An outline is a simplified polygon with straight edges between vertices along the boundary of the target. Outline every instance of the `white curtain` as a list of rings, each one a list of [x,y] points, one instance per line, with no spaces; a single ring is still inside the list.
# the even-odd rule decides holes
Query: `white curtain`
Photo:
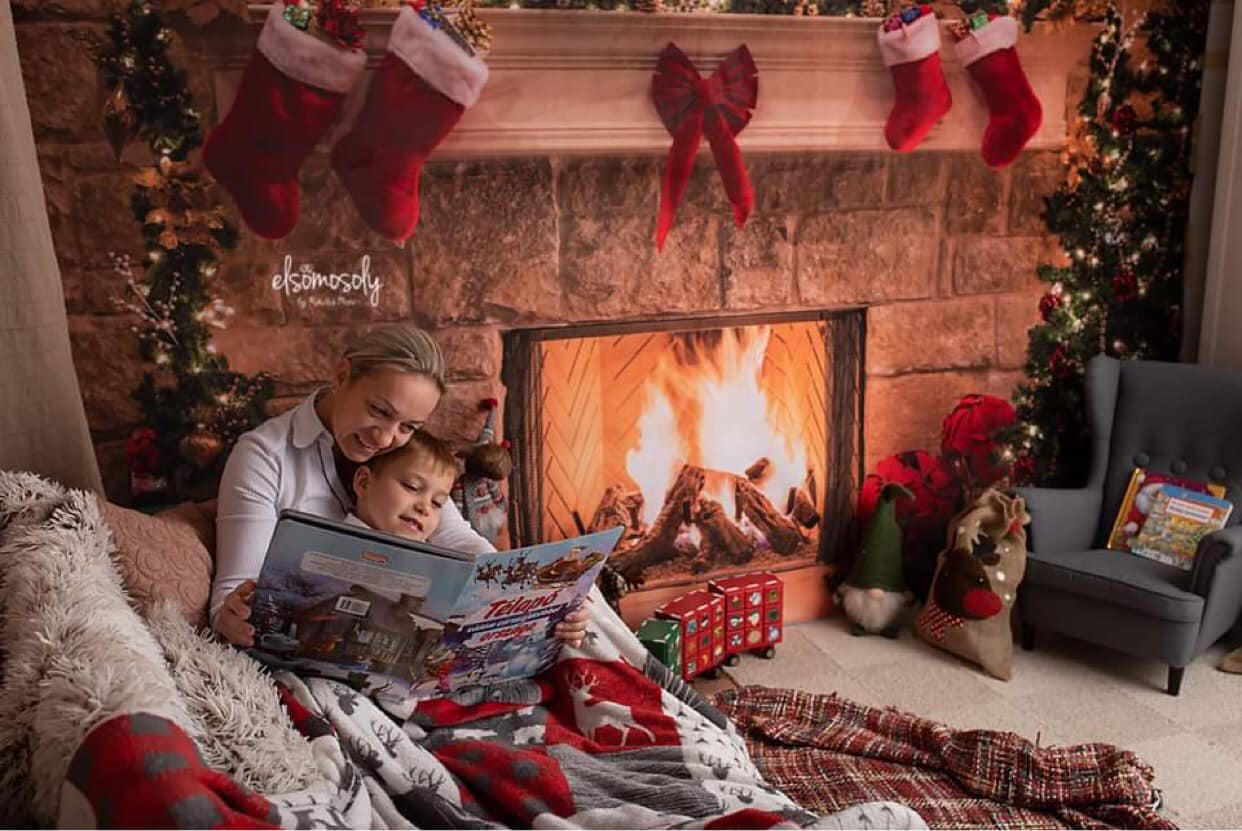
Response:
[[[102,491],[100,476],[86,421],[71,354],[60,274],[53,247],[17,50],[10,0],[0,0],[0,469],[34,471],[73,487]]]

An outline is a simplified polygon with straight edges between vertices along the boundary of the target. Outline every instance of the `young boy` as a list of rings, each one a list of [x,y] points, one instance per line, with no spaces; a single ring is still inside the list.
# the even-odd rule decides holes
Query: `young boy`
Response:
[[[356,499],[356,512],[347,516],[345,521],[411,539],[425,541],[436,529],[457,474],[456,458],[447,443],[424,431],[416,431],[404,446],[374,458],[357,469],[353,481]],[[555,626],[554,635],[570,646],[579,647],[585,636],[587,613],[579,608]]]
[[[420,431],[413,433],[405,445],[388,453],[377,456],[356,470],[353,482],[357,503],[355,514],[348,515],[345,521],[411,539],[425,542],[438,527],[442,511],[457,475],[457,464],[454,454],[446,443],[426,432]]]

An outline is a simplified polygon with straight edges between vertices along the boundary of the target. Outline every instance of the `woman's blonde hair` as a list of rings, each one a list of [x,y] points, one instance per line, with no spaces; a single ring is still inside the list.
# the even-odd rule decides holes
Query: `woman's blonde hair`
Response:
[[[355,380],[383,366],[389,366],[412,373],[426,376],[433,379],[442,395],[446,388],[444,357],[438,345],[428,332],[416,326],[408,324],[395,324],[373,330],[355,338],[347,348],[343,356],[350,362],[350,381]]]

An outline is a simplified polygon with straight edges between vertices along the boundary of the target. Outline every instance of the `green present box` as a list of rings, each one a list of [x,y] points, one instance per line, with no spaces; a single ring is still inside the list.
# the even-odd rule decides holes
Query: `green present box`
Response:
[[[649,618],[642,623],[637,632],[638,639],[653,656],[672,671],[680,675],[681,671],[680,629],[678,621]]]

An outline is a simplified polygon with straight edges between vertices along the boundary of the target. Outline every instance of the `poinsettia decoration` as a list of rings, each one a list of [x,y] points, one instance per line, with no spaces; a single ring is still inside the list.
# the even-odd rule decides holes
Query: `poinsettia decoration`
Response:
[[[1008,464],[1001,458],[1001,450],[997,444],[997,434],[1015,422],[1015,410],[1009,402],[990,395],[967,395],[961,399],[955,408],[945,419],[942,426],[941,455],[950,465],[961,466],[963,483],[969,491],[981,490],[1009,474]]]
[[[882,489],[892,482],[911,490],[914,499],[897,501],[897,520],[902,529],[903,553],[906,579],[911,589],[921,596],[926,595],[934,575],[937,554],[944,547],[946,530],[953,516],[986,489],[1010,476],[1012,454],[998,436],[1015,421],[1014,409],[1008,402],[994,396],[973,394],[963,397],[943,421],[940,456],[921,449],[895,454],[879,461],[864,481],[859,497],[858,512],[860,522],[864,527],[874,513]]]

